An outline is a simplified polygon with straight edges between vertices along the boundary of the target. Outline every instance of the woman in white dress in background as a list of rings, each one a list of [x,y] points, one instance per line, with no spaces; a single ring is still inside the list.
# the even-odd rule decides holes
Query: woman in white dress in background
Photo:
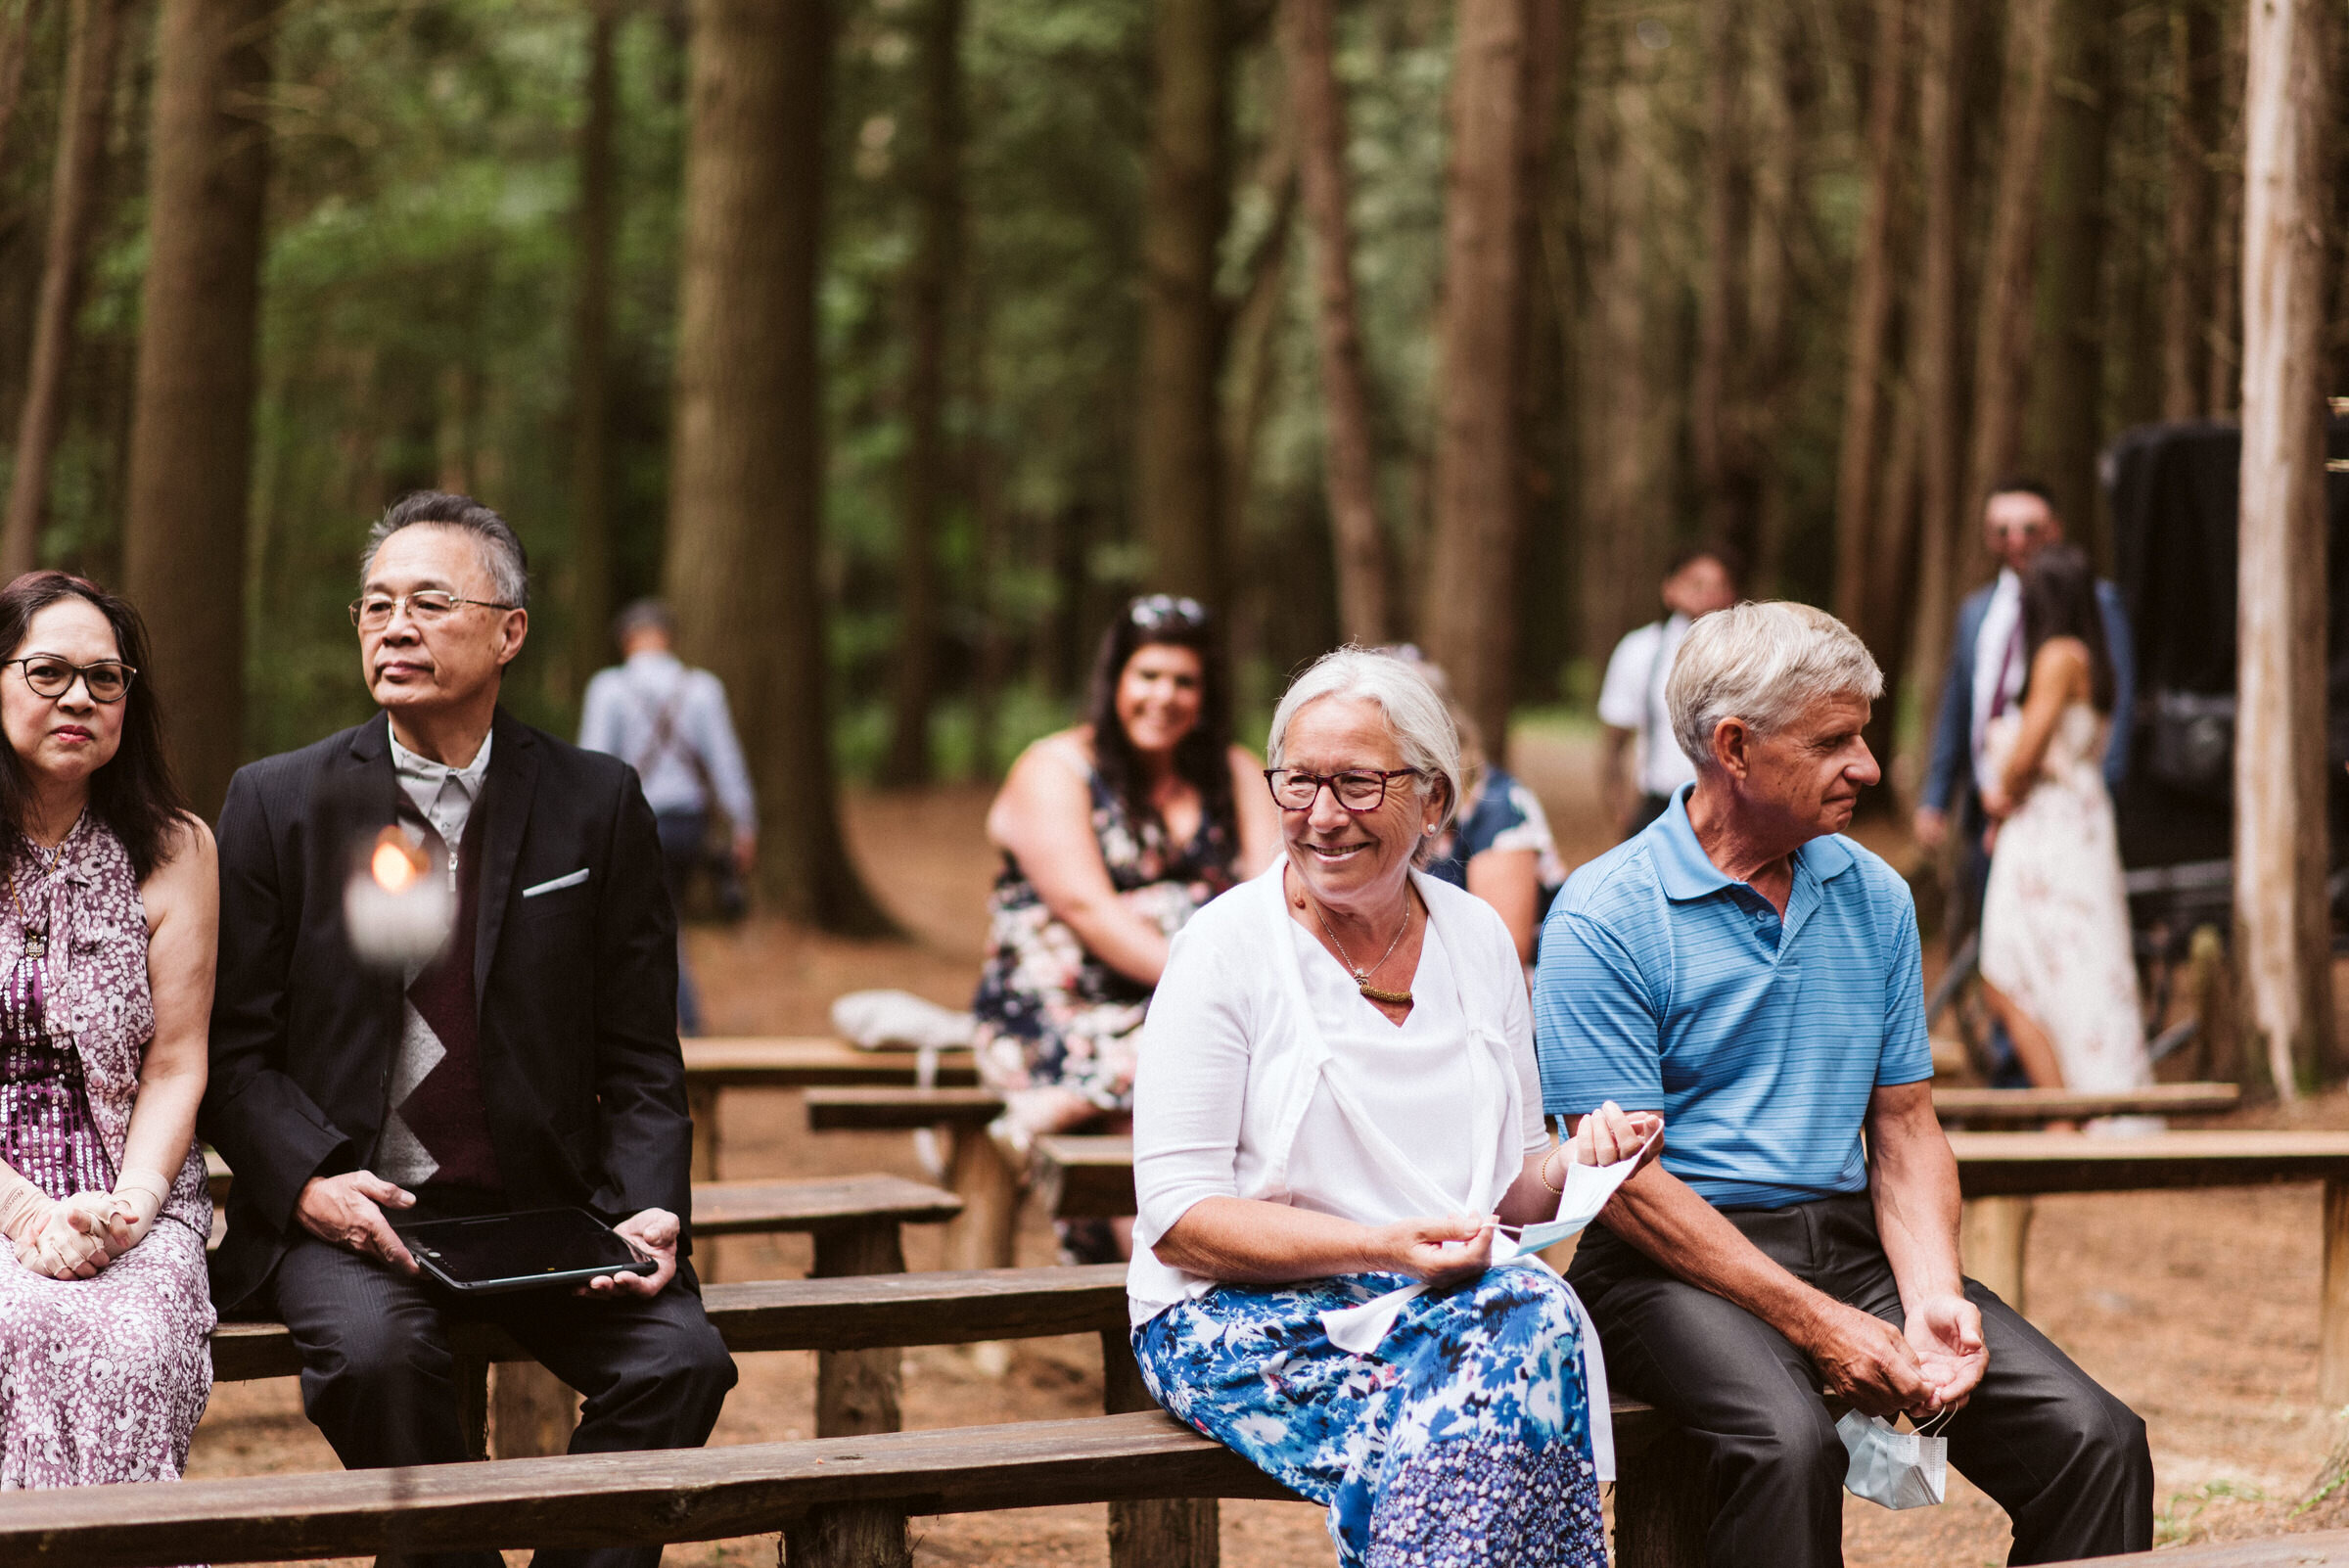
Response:
[[[1993,820],[1992,862],[1983,909],[1980,971],[1989,1001],[2004,1026],[2034,1085],[2096,1091],[2128,1090],[2151,1083],[2112,805],[2099,771],[2115,685],[2091,564],[2079,548],[2061,544],[2041,552],[2022,578],[2022,624],[2027,675],[2019,706],[1991,719],[1985,738],[1995,781],[1983,804]]]

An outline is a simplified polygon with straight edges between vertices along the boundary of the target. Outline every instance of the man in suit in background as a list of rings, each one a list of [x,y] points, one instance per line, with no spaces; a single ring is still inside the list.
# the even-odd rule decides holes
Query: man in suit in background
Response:
[[[494,1320],[586,1399],[573,1453],[689,1447],[704,1443],[737,1373],[686,1269],[690,1133],[675,1018],[675,929],[654,819],[631,769],[520,723],[497,707],[502,673],[527,637],[527,565],[521,543],[498,514],[465,497],[423,491],[395,503],[372,530],[355,620],[368,688],[384,712],[357,727],[240,770],[219,822],[222,897],[218,980],[202,1131],[236,1173],[227,1235],[214,1263],[214,1295],[225,1312],[274,1303],[301,1353],[303,1407],[348,1467],[446,1462],[469,1457],[448,1344],[453,1320]],[[424,1279],[392,1222],[560,1206],[594,1211],[658,1264],[654,1273],[465,1301]],[[392,974],[360,966],[345,922],[345,886],[369,839],[395,822],[452,882],[454,928],[439,952]],[[539,1562],[656,1568],[658,1547],[541,1552]],[[437,1556],[443,1568],[500,1568],[496,1552]]]
[[[1990,863],[1980,798],[1987,775],[1983,739],[1990,719],[2017,705],[2028,670],[2021,615],[2021,574],[2041,551],[2063,538],[2063,527],[2049,487],[2034,479],[2014,478],[1998,483],[1986,499],[1983,520],[1988,549],[2001,566],[1994,581],[1970,593],[1960,605],[1941,695],[1933,745],[1912,827],[1920,848],[1937,853],[1947,840],[1954,806],[1960,837],[1958,879],[1960,918],[1952,922],[1949,939],[1954,951],[1977,924]],[[2115,680],[2114,704],[2103,770],[2107,788],[2117,795],[2126,772],[2134,713],[2135,671],[2133,635],[2120,591],[2107,579],[2096,584]],[[2001,1079],[2019,1074],[2002,1032],[1994,1032],[1994,1052],[2001,1057]]]

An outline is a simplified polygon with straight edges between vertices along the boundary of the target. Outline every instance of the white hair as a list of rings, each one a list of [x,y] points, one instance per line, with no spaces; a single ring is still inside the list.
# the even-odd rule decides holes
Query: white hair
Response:
[[[1863,641],[1844,623],[1823,610],[1790,601],[1748,602],[1699,618],[1686,631],[1667,678],[1666,699],[1675,739],[1698,769],[1716,766],[1711,741],[1720,721],[1735,716],[1764,735],[1781,729],[1816,703],[1831,696],[1856,696],[1874,703],[1885,691],[1881,670]]]
[[[1368,701],[1380,708],[1406,764],[1442,780],[1446,791],[1445,823],[1456,814],[1462,800],[1460,740],[1446,704],[1416,663],[1388,651],[1350,645],[1321,656],[1290,684],[1274,713],[1267,737],[1267,756],[1271,767],[1285,766],[1285,735],[1299,712],[1325,697]],[[1431,777],[1423,776],[1418,785],[1423,795],[1434,786]]]

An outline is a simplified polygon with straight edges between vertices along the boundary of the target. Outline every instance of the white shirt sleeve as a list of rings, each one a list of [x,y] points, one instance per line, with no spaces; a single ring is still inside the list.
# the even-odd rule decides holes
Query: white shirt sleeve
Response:
[[[622,697],[618,684],[621,675],[614,669],[605,669],[592,676],[584,697],[578,742],[582,749],[619,756],[620,743],[618,707]]]
[[[1650,623],[1628,632],[1619,642],[1608,663],[1597,702],[1597,715],[1604,723],[1620,729],[1640,730],[1646,723],[1649,680],[1656,656],[1656,644],[1662,633],[1661,623]]]
[[[707,766],[718,803],[737,831],[756,829],[758,819],[751,781],[730,715],[722,682],[708,670],[694,673],[693,733],[688,737]]]
[[[1152,998],[1137,1057],[1133,1106],[1133,1165],[1137,1203],[1136,1246],[1151,1246],[1203,1198],[1237,1195],[1236,1161],[1249,1068],[1252,1009],[1241,977],[1257,966],[1230,963],[1193,930],[1174,938],[1166,969]]]

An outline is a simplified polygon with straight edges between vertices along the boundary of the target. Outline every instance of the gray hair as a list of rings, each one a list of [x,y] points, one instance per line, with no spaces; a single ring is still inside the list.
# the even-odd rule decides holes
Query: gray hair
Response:
[[[1284,766],[1286,733],[1299,712],[1325,697],[1368,701],[1380,708],[1406,764],[1441,778],[1447,791],[1446,824],[1458,812],[1462,799],[1460,739],[1446,704],[1417,664],[1387,651],[1349,645],[1322,656],[1291,683],[1274,712],[1267,737],[1267,756],[1271,767]],[[1432,786],[1424,777],[1419,785],[1423,793]]]
[[[665,636],[673,637],[675,629],[674,617],[665,602],[656,597],[643,597],[630,602],[614,617],[611,628],[613,639],[616,643],[623,642],[632,635],[643,630],[657,630]]]
[[[1815,703],[1829,696],[1852,695],[1873,702],[1884,694],[1883,673],[1863,641],[1846,624],[1824,611],[1799,602],[1748,602],[1702,617],[1690,625],[1674,660],[1665,690],[1675,739],[1698,769],[1713,768],[1712,737],[1720,722],[1734,716],[1765,735],[1782,728]]]
[[[527,552],[511,526],[494,510],[465,495],[421,489],[395,500],[370,529],[360,562],[362,583],[382,544],[393,533],[413,525],[436,525],[453,528],[472,534],[501,603],[527,609],[529,592]]]

